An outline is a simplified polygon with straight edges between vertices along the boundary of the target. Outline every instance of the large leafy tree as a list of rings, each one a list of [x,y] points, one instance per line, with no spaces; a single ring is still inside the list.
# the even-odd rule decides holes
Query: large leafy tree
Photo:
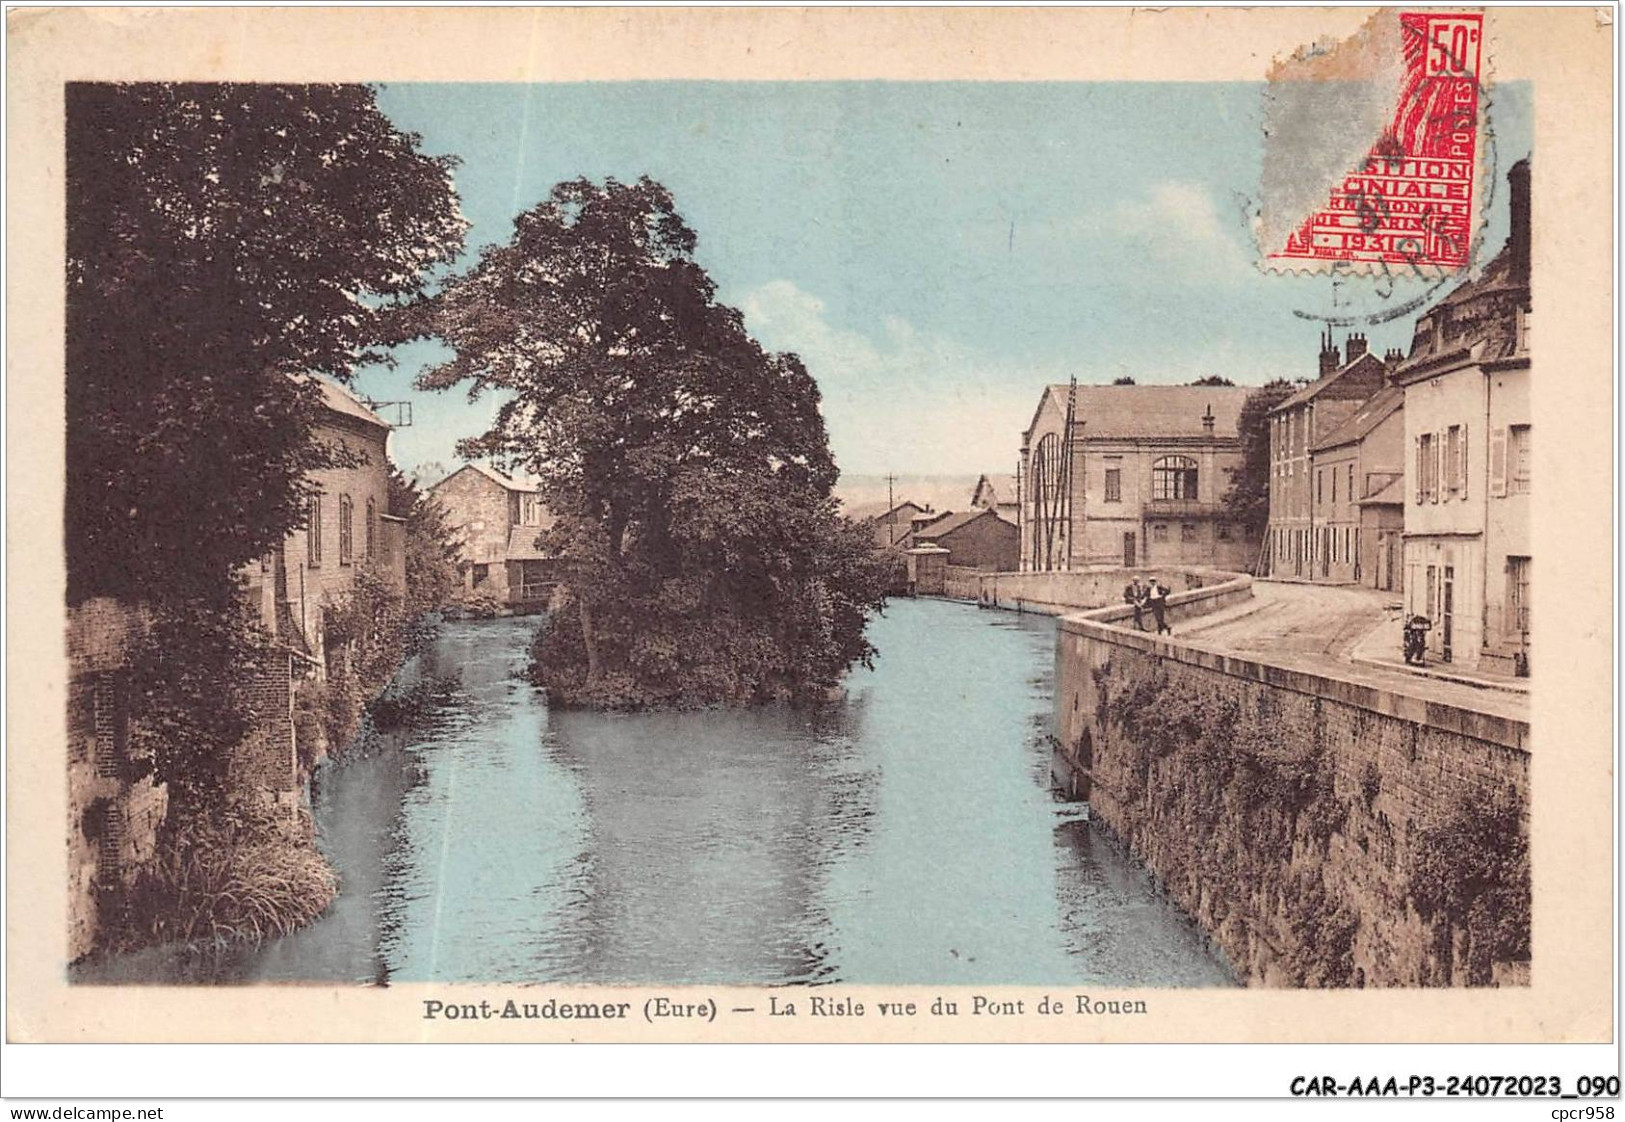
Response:
[[[426,389],[468,384],[471,395],[500,390],[504,398],[490,431],[464,442],[460,453],[522,465],[540,480],[544,499],[559,521],[547,538],[567,568],[569,603],[545,624],[537,649],[537,675],[560,700],[625,704],[737,701],[819,689],[871,652],[862,630],[882,601],[884,575],[866,539],[838,516],[830,491],[838,473],[828,448],[816,384],[796,355],[767,353],[749,335],[738,312],[715,301],[715,285],[694,258],[696,239],[664,187],[646,178],[635,183],[568,181],[517,220],[511,241],[487,249],[474,269],[448,283],[436,303],[435,330],[453,346],[456,357],[420,377]]]
[[[232,568],[263,554],[301,520],[304,475],[335,455],[309,438],[320,400],[307,374],[319,372],[344,380],[400,334],[399,309],[419,294],[430,271],[459,252],[465,226],[457,207],[449,158],[427,156],[378,109],[372,89],[358,85],[100,84],[70,84],[66,99],[68,555],[70,601],[100,594],[152,600],[229,600]]]
[[[403,519],[405,594],[403,613],[409,625],[408,644],[417,646],[432,634],[432,625],[426,625],[425,617],[447,606],[461,587],[460,553],[458,532],[448,523],[446,510],[435,496],[419,488],[416,482],[393,467],[389,477],[389,504],[391,513]]]
[[[1270,478],[1270,445],[1269,412],[1293,393],[1297,387],[1284,380],[1276,379],[1252,391],[1245,400],[1238,418],[1238,431],[1242,445],[1243,461],[1224,500],[1230,516],[1245,526],[1250,535],[1257,536],[1263,534],[1269,520]]]
[[[131,666],[139,739],[176,807],[215,805],[227,748],[248,729],[254,710],[242,684],[264,656],[263,633],[236,600],[236,571],[277,544],[303,520],[308,471],[344,460],[312,436],[321,401],[311,372],[344,380],[407,330],[403,316],[435,268],[459,252],[464,231],[447,158],[427,156],[380,112],[371,89],[355,85],[80,84],[66,89],[66,350],[67,466],[66,545],[69,602],[109,595],[143,602],[152,623]]]

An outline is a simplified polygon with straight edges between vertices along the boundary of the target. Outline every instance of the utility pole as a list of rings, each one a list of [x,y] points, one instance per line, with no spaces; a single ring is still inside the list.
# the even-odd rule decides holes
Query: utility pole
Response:
[[[888,494],[888,508],[886,516],[888,527],[888,546],[895,546],[895,505],[893,493],[893,486],[895,479],[895,475],[889,472],[887,476]]]

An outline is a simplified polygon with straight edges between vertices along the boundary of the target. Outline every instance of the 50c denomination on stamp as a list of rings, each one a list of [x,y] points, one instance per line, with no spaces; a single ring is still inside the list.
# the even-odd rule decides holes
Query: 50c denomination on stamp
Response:
[[[1405,270],[1431,274],[1456,272],[1468,265],[1475,231],[1482,107],[1483,15],[1475,12],[1387,12],[1377,18],[1397,21],[1397,37],[1388,29],[1372,28],[1363,58],[1340,66],[1327,62],[1340,52],[1322,52],[1294,61],[1319,87],[1295,84],[1300,93],[1274,96],[1301,117],[1315,108],[1325,111],[1323,130],[1345,132],[1358,126],[1360,101],[1370,102],[1399,73],[1390,114],[1360,160],[1342,173],[1332,164],[1317,169],[1337,176],[1328,191],[1312,201],[1314,209],[1279,242],[1280,214],[1267,214],[1291,202],[1266,181],[1266,249],[1271,266],[1317,271],[1340,262],[1360,266],[1355,271]],[[1397,38],[1398,68],[1374,56],[1373,43],[1385,43],[1392,53]],[[1334,153],[1343,137],[1327,137],[1320,150]],[[1313,123],[1298,123],[1287,135],[1300,137]],[[1270,129],[1273,145],[1286,139]]]

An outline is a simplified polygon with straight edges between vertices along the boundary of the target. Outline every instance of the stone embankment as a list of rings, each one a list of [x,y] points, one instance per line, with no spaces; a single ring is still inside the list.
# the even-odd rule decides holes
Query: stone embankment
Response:
[[[1333,658],[1307,664],[1123,627],[1131,611],[1118,605],[1064,617],[1058,628],[1055,711],[1057,780],[1148,869],[1251,984],[1297,986],[1398,986],[1527,983],[1529,943],[1528,723],[1514,711],[1430,695],[1434,683],[1341,670]],[[1250,578],[1208,576],[1208,583],[1169,597],[1175,626],[1209,613],[1241,617],[1253,592]],[[1020,574],[1051,579],[1004,586],[984,599],[1006,607],[1017,587],[1026,603],[1123,584],[1126,574]]]

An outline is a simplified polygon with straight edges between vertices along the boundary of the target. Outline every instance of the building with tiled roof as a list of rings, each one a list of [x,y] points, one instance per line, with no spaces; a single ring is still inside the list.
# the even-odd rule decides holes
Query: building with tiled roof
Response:
[[[1402,590],[1403,508],[1380,498],[1403,473],[1404,457],[1403,388],[1388,384],[1356,409],[1343,423],[1315,443],[1311,449],[1312,519],[1316,539],[1316,578],[1334,583],[1359,583],[1385,591]]]
[[[1019,484],[1014,474],[982,474],[973,489],[970,505],[974,507],[994,510],[999,516],[1012,523],[1017,522],[1019,517]]]
[[[1395,352],[1382,359],[1371,353],[1365,335],[1351,332],[1342,351],[1329,330],[1322,335],[1318,376],[1270,410],[1270,517],[1258,571],[1270,576],[1334,580],[1334,572],[1346,580],[1354,564],[1353,531],[1341,524],[1335,538],[1324,518],[1316,519],[1316,502],[1330,505],[1332,487],[1341,495],[1335,504],[1344,515],[1354,510],[1344,477],[1329,481],[1316,476],[1313,464],[1316,446],[1341,428],[1387,385],[1389,370],[1400,358]]]
[[[1417,319],[1410,353],[1394,374],[1403,391],[1406,458],[1404,566],[1407,613],[1427,616],[1434,624],[1428,635],[1429,657],[1466,666],[1528,673],[1532,538],[1530,530],[1531,477],[1530,330],[1531,315],[1529,163],[1524,159],[1510,169],[1511,232],[1505,247],[1478,273]]]
[[[996,511],[986,508],[972,508],[971,510],[946,514],[915,530],[913,536],[915,546],[936,546],[949,550],[948,565],[999,571],[1014,571],[1019,565],[1019,532],[1016,526],[1002,518]]]
[[[541,543],[541,535],[553,525],[554,518],[541,502],[535,485],[480,463],[468,463],[428,489],[445,510],[447,525],[457,530],[465,594],[491,597],[509,607],[529,611],[544,606],[557,580],[555,558]]]
[[[1019,516],[1022,570],[1031,571],[1075,569],[1090,565],[1209,565],[1231,568],[1251,566],[1256,547],[1239,524],[1229,517],[1224,499],[1242,459],[1238,422],[1250,388],[1233,386],[1102,385],[1046,386],[1022,441]]]

